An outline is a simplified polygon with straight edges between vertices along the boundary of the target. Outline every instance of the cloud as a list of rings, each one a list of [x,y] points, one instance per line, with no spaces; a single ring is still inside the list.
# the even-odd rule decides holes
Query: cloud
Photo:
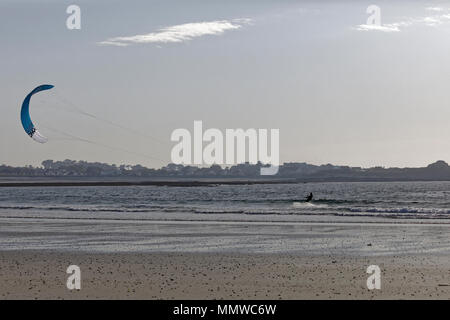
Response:
[[[363,31],[371,31],[394,32],[400,32],[402,28],[403,28],[415,25],[423,25],[427,26],[434,27],[450,22],[450,14],[441,13],[427,16],[412,18],[405,18],[404,20],[389,24],[383,24],[379,25],[373,24],[364,24],[353,27],[354,30]],[[436,12],[441,12],[449,9],[445,9],[438,7],[429,7],[425,10]]]
[[[354,29],[360,31],[373,31],[392,32],[399,32],[401,27],[406,27],[411,25],[413,23],[410,21],[401,21],[395,23],[378,25],[376,24],[364,24],[356,26]]]
[[[441,14],[443,15],[439,15],[424,17],[418,20],[419,23],[422,23],[428,26],[437,26],[443,24],[447,22],[450,22],[450,14]]]
[[[189,41],[195,38],[210,35],[222,35],[225,31],[234,30],[241,28],[243,24],[248,24],[252,21],[249,19],[236,19],[230,21],[224,20],[205,22],[199,22],[189,23],[171,26],[160,29],[156,32],[145,34],[131,36],[117,37],[107,39],[98,43],[99,45],[128,46],[134,44],[143,44],[154,43],[158,44],[173,43],[179,43]]]
[[[400,30],[398,25],[396,24],[387,24],[383,25],[369,24],[363,24],[355,27],[356,30],[361,31],[373,31],[392,32],[399,32]]]
[[[440,7],[427,7],[426,10],[430,11],[441,12],[439,11],[444,11],[444,9]]]

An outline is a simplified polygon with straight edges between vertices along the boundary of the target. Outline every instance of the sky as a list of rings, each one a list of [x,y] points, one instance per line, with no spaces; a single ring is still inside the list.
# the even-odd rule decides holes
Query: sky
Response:
[[[122,164],[138,164],[158,168],[170,162],[170,152],[175,143],[169,140],[171,133],[178,128],[193,130],[193,120],[201,120],[205,129],[250,128],[280,129],[280,161],[359,166],[413,167],[426,165],[437,160],[450,161],[450,1],[269,1],[265,0],[197,1],[173,0],[151,1],[62,1],[0,0],[0,164],[16,165],[38,165],[45,159],[61,160],[70,159]],[[50,139],[46,144],[36,143],[25,134],[19,120],[20,106],[27,93],[37,86],[45,83],[54,84],[54,89],[33,96],[30,109],[33,121],[40,132]],[[66,27],[66,8],[73,3],[81,8],[81,30],[71,30]],[[367,25],[367,6],[376,4],[380,9],[381,26]]]

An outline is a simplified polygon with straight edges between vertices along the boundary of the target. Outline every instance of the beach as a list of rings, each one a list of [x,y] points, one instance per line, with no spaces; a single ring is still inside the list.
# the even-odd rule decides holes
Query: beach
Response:
[[[309,256],[277,254],[152,254],[138,253],[103,254],[48,252],[0,252],[0,299],[267,299],[450,299],[450,260],[444,257],[421,255],[415,256],[363,257],[327,256]],[[366,284],[366,267],[372,264],[380,265],[382,273],[381,290],[368,290]],[[77,264],[81,270],[81,290],[69,290],[65,287],[67,279],[66,268],[72,264]]]
[[[18,233],[12,222],[0,228],[0,236],[3,240],[0,253],[0,298],[5,299],[450,299],[450,266],[448,238],[450,234],[449,226],[422,224],[405,224],[295,223],[274,225],[270,223],[150,222],[113,222],[101,223],[89,221],[66,221],[61,225],[50,220],[30,222],[19,221],[22,231]],[[369,276],[366,272],[369,265],[379,265],[381,272],[381,290],[368,290],[366,283]],[[69,265],[79,265],[81,273],[81,290],[69,290],[66,286]],[[40,230],[37,225],[47,230]]]
[[[274,184],[201,186],[195,187],[141,186],[16,187],[0,188],[0,299],[7,299],[446,299],[450,299],[450,224],[447,201],[448,183],[437,183]],[[69,275],[66,271],[70,265],[79,266],[81,274],[81,289],[70,290],[65,286]],[[379,267],[381,288],[369,290],[367,286],[367,268],[374,265]],[[313,189],[316,198],[311,204],[298,201],[298,194]]]

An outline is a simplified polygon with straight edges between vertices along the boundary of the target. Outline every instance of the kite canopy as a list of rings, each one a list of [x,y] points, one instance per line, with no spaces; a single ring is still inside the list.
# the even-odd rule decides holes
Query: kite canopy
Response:
[[[37,87],[30,92],[26,97],[23,102],[21,110],[21,119],[22,125],[26,133],[34,140],[40,143],[44,143],[48,141],[47,138],[40,134],[32,122],[30,116],[29,109],[29,105],[31,98],[34,94],[44,90],[48,90],[54,87],[53,85],[44,84]]]

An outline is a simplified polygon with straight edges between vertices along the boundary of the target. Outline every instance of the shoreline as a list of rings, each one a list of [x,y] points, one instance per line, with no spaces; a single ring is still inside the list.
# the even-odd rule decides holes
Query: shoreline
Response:
[[[368,256],[386,256],[421,254],[430,254],[436,256],[449,256],[450,250],[447,239],[450,234],[450,224],[404,224],[362,223],[279,223],[258,222],[252,223],[239,222],[235,223],[212,221],[207,222],[187,221],[160,221],[81,219],[10,218],[2,217],[0,227],[0,251],[32,249],[39,250],[58,249],[62,251],[97,252],[108,252],[112,254],[123,252],[146,253],[209,253],[213,254],[238,253],[259,253],[313,255],[328,254],[359,257]]]

